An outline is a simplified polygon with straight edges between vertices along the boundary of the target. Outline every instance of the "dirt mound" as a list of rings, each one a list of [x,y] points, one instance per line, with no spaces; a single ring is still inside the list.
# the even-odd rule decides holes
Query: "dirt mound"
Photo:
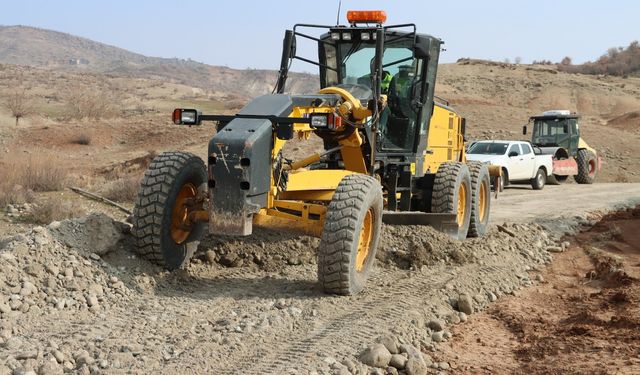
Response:
[[[640,132],[640,111],[632,111],[619,116],[615,117],[607,122],[607,125],[621,130],[633,132]]]
[[[520,297],[507,299],[489,308],[486,313],[479,314],[470,325],[453,328],[455,340],[445,346],[436,357],[441,361],[448,361],[461,372],[488,374],[496,372],[541,374],[558,373],[616,373],[635,374],[640,372],[639,343],[640,283],[632,275],[637,275],[640,267],[640,237],[637,230],[640,220],[640,207],[605,215],[598,223],[581,234],[564,239],[572,244],[566,253],[560,254],[549,268],[540,275],[541,284],[535,288],[524,291]]]
[[[118,223],[106,215],[101,213],[93,213],[85,217],[73,220],[67,220],[60,222],[53,222],[48,226],[49,232],[56,240],[84,256],[90,256],[92,253],[101,256],[112,250],[115,245],[122,239],[123,231],[128,227],[124,224]]]

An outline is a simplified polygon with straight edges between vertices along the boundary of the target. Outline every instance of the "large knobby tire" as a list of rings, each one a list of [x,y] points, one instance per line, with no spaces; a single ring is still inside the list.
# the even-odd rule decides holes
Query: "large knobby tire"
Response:
[[[459,240],[466,239],[469,230],[471,215],[471,199],[472,193],[470,172],[468,168],[465,164],[458,162],[444,162],[439,167],[434,180],[433,188],[431,209],[433,213],[453,213],[457,215],[458,231],[453,237]]]
[[[543,168],[539,168],[535,176],[531,180],[531,185],[534,191],[535,190],[542,190],[544,187],[547,178],[545,170]]]
[[[135,238],[138,252],[141,256],[148,260],[172,270],[185,267],[196,250],[205,229],[205,223],[201,222],[190,223],[185,227],[183,220],[188,214],[187,202],[198,194],[204,192],[207,186],[207,173],[202,159],[190,153],[180,152],[165,152],[153,159],[143,178],[138,196],[136,200],[133,215],[133,228],[132,232]]]
[[[381,230],[383,206],[383,197],[381,187],[377,180],[369,176],[361,174],[353,174],[343,178],[337,188],[327,210],[324,226],[318,251],[318,280],[324,291],[329,294],[350,295],[356,294],[363,289],[374,264]]]
[[[551,185],[560,185],[566,182],[568,178],[568,176],[564,175],[548,174],[546,184]]]
[[[575,181],[580,184],[593,184],[596,178],[597,172],[597,160],[596,155],[592,152],[586,149],[582,149],[578,151],[576,160],[578,167],[578,174],[574,176]]]
[[[472,191],[470,223],[468,233],[468,237],[482,237],[486,232],[488,227],[491,199],[491,188],[490,177],[487,165],[481,162],[475,161],[468,161],[467,165],[469,169],[471,178],[471,187]]]

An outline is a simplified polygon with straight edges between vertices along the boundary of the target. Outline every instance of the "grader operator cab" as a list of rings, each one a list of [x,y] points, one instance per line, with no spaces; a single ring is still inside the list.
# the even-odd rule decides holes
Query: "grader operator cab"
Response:
[[[387,15],[380,11],[350,11],[347,16],[350,26],[297,25],[285,33],[280,71],[274,93],[253,99],[237,114],[232,116],[203,114],[195,109],[175,109],[173,123],[181,125],[198,125],[206,121],[217,122],[217,132],[208,145],[208,166],[197,156],[182,152],[170,152],[159,155],[146,172],[134,211],[134,234],[141,254],[171,269],[185,266],[194,252],[207,222],[211,234],[250,235],[254,225],[283,230],[295,230],[321,238],[318,253],[318,278],[325,292],[345,295],[361,291],[375,261],[383,221],[392,224],[429,224],[459,239],[484,235],[489,218],[490,200],[489,170],[486,165],[466,161],[464,142],[465,120],[445,105],[433,101],[441,39],[417,33],[414,24],[383,26]],[[298,59],[318,66],[321,90],[313,95],[284,94],[291,61]],[[282,152],[285,143],[294,138],[306,140],[314,134],[323,140],[324,150],[300,160],[288,160]],[[299,40],[312,40],[318,47],[318,61],[299,56],[296,52]],[[300,30],[325,29],[321,36],[308,35]]]

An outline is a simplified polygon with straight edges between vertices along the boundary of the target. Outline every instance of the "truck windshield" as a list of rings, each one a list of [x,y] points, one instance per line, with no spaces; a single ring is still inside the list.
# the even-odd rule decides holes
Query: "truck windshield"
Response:
[[[471,146],[467,154],[473,154],[494,155],[501,155],[505,154],[509,143],[479,142]]]

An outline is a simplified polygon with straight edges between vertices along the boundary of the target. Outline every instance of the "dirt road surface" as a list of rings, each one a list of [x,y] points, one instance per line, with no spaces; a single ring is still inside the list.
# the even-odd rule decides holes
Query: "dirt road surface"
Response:
[[[598,184],[591,186],[546,187],[542,192],[509,188],[492,207],[494,225],[486,237],[458,243],[427,227],[384,227],[378,258],[378,267],[363,293],[352,297],[325,296],[316,287],[315,238],[257,230],[251,238],[207,237],[200,246],[200,253],[186,270],[170,273],[136,257],[129,236],[125,236],[110,250],[103,239],[100,254],[89,246],[94,241],[84,235],[113,236],[119,224],[112,227],[102,219],[64,222],[32,229],[26,233],[0,242],[0,375],[32,370],[40,374],[76,373],[259,374],[369,374],[372,368],[362,364],[360,353],[383,335],[403,349],[411,365],[431,372],[448,370],[449,365],[435,361],[441,341],[450,339],[450,329],[506,295],[516,294],[521,288],[540,284],[535,277],[564,247],[560,235],[597,221],[585,211],[607,211],[618,205],[631,205],[640,200],[640,184]],[[550,231],[537,224],[561,220],[564,224],[559,232]],[[104,223],[87,231],[89,223]],[[426,374],[407,369],[406,374]]]
[[[546,185],[543,190],[535,191],[528,185],[514,185],[506,188],[504,192],[500,194],[497,200],[492,200],[491,223],[496,224],[504,222],[537,222],[544,220],[575,216],[603,209],[610,209],[620,205],[632,205],[640,202],[640,183],[597,183],[592,185],[568,184],[564,185]]]

